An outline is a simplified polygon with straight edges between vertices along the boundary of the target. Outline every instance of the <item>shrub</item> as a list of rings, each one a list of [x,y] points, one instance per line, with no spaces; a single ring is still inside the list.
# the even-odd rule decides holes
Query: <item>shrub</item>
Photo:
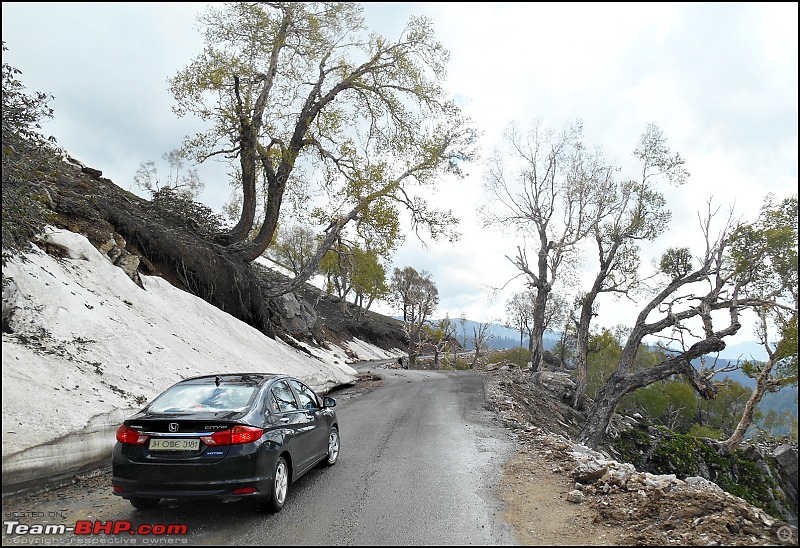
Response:
[[[692,437],[703,438],[715,439],[716,440],[721,439],[722,435],[721,431],[717,430],[705,425],[701,425],[694,423],[691,427],[687,435]]]
[[[33,238],[40,234],[50,219],[51,196],[48,187],[50,178],[59,160],[54,138],[47,139],[39,133],[41,120],[53,117],[48,103],[52,96],[42,93],[28,94],[17,76],[22,72],[3,61],[2,70],[2,265],[12,255],[27,248]],[[3,41],[3,53],[8,49]]]
[[[508,361],[516,365],[521,368],[525,368],[531,359],[531,355],[530,351],[522,347],[518,347],[510,349],[497,351],[492,354],[492,362]]]

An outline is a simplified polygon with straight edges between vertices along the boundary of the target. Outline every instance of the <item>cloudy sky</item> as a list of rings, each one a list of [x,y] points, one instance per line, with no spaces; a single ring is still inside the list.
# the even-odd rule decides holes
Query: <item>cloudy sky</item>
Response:
[[[697,214],[709,199],[742,215],[754,216],[768,191],[782,198],[797,190],[797,134],[798,60],[797,3],[366,3],[367,25],[389,38],[396,38],[411,15],[431,16],[439,38],[452,53],[446,87],[482,131],[481,146],[485,154],[498,144],[501,132],[512,120],[527,128],[537,118],[555,130],[572,120],[583,119],[585,144],[601,146],[608,157],[631,169],[631,152],[648,122],[659,124],[673,149],[687,158],[690,182],[666,193],[674,220],[670,231],[643,251],[654,258],[666,247],[700,242]],[[72,154],[123,187],[137,192],[132,180],[138,165],[180,145],[183,136],[196,130],[195,122],[173,116],[166,81],[201,51],[202,41],[195,19],[205,3],[2,3],[3,39],[9,49],[2,59],[23,71],[21,81],[29,90],[52,92],[55,117],[44,129]],[[421,243],[410,236],[395,256],[393,266],[430,271],[442,297],[438,313],[486,322],[504,317],[504,302],[523,285],[518,279],[492,298],[486,288],[502,286],[517,273],[506,258],[520,242],[510,236],[482,228],[475,212],[486,200],[482,165],[474,164],[465,181],[443,180],[439,194],[461,219],[462,240],[454,244]],[[201,166],[198,171],[207,185],[200,199],[217,210],[231,192],[220,166]],[[599,325],[630,323],[636,309],[624,303],[601,301]]]

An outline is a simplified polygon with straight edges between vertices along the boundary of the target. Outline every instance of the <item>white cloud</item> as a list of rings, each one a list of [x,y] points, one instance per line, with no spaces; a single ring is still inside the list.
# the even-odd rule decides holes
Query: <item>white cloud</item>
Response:
[[[658,123],[674,149],[686,157],[692,177],[687,185],[667,192],[674,219],[669,234],[646,248],[654,257],[672,241],[698,241],[697,213],[711,196],[723,207],[734,203],[743,215],[754,216],[768,191],[782,198],[797,189],[797,3],[468,3],[366,3],[367,25],[388,37],[397,37],[412,14],[432,17],[438,36],[451,53],[447,87],[484,133],[481,145],[486,153],[497,144],[501,131],[514,119],[524,126],[540,116],[553,129],[574,119],[584,119],[586,144],[600,145],[608,156],[632,170],[632,149],[648,122]],[[29,89],[54,92],[56,119],[46,127],[74,156],[99,169],[121,187],[132,190],[132,176],[141,160],[157,160],[196,126],[173,115],[165,81],[200,51],[202,40],[193,17],[206,5],[198,3],[93,4],[73,3],[52,4],[3,2],[3,37],[10,49],[4,59],[23,70],[22,81]],[[510,269],[506,259],[520,242],[482,227],[474,212],[484,201],[481,165],[468,166],[469,177],[457,186],[446,181],[437,195],[438,207],[452,207],[461,220],[462,239],[456,244],[433,243],[426,249],[410,235],[391,266],[429,269],[443,296],[439,312],[463,310],[473,319],[483,321],[503,315],[503,305],[513,287],[490,302],[481,288],[506,283]],[[217,210],[230,194],[223,167],[202,166],[199,173],[208,184],[202,200]],[[631,322],[633,306],[602,306],[597,322],[606,326]]]

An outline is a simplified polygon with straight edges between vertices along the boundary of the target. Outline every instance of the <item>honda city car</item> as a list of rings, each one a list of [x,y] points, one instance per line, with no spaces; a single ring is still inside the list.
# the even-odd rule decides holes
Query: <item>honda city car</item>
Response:
[[[283,507],[291,484],[317,465],[332,466],[337,462],[340,449],[339,425],[334,408],[336,401],[330,397],[321,398],[308,386],[297,378],[281,374],[248,373],[210,375],[183,380],[170,387],[139,412],[127,419],[117,430],[112,465],[113,493],[128,500],[136,509],[154,507],[160,499],[191,498],[232,499],[251,498],[268,512],[279,512]]]

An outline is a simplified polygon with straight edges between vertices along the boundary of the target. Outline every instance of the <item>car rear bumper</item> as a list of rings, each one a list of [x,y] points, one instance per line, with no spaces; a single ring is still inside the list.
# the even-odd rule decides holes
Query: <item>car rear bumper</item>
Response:
[[[115,494],[124,498],[235,498],[267,495],[271,486],[274,466],[270,461],[272,456],[264,452],[235,456],[229,455],[220,461],[187,463],[175,462],[139,462],[129,459],[118,447],[114,452],[112,464],[112,484]]]
[[[223,499],[255,497],[268,495],[271,484],[271,479],[256,481],[230,482],[213,484],[193,485],[185,483],[170,485],[151,485],[138,482],[132,482],[113,478],[114,494],[126,499],[137,498],[154,498],[177,499],[195,498],[202,499]],[[249,491],[239,491],[245,489]]]

